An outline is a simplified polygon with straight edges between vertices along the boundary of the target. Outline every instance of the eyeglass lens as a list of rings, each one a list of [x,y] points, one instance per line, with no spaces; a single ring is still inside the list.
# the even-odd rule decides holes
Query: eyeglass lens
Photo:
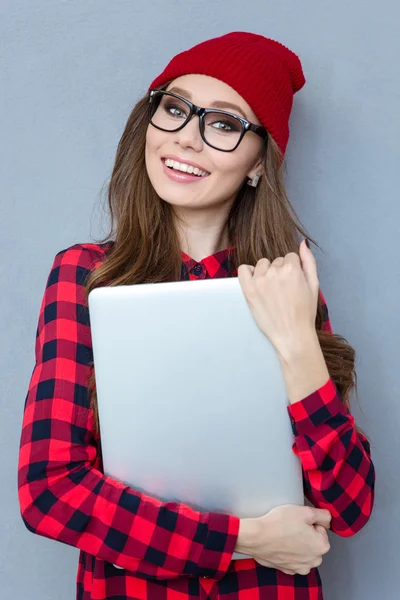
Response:
[[[242,124],[240,120],[225,114],[218,111],[213,111],[204,115],[204,136],[208,143],[216,148],[223,150],[232,150],[238,144],[242,130]],[[151,111],[151,121],[155,126],[167,131],[175,131],[187,121],[190,113],[190,108],[185,102],[166,93],[158,93],[156,97],[153,99]]]

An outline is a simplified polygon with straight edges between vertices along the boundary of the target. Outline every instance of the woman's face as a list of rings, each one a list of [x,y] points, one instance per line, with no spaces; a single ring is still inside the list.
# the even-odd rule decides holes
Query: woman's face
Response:
[[[196,209],[226,206],[232,204],[239,189],[245,180],[260,171],[260,151],[264,143],[261,137],[252,132],[246,133],[237,149],[232,152],[222,152],[207,145],[201,137],[199,127],[199,117],[193,116],[189,123],[179,131],[171,132],[161,131],[149,124],[146,137],[145,161],[150,180],[157,194],[165,201],[178,208]],[[175,93],[206,109],[217,101],[224,104],[218,108],[246,118],[254,124],[260,124],[247,102],[231,87],[217,79],[205,75],[191,74],[177,78],[169,84],[167,90]],[[194,163],[203,171],[209,173],[204,177],[197,177],[189,182],[177,180],[181,171],[171,171],[164,163],[166,157],[170,157],[181,163]],[[228,104],[237,105],[229,108]]]

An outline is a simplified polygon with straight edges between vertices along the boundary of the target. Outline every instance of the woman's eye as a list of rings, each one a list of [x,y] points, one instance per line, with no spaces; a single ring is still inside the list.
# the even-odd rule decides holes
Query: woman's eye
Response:
[[[184,111],[179,107],[174,105],[167,105],[165,108],[168,113],[175,117],[181,118],[182,117],[186,117],[186,115]]]
[[[226,121],[220,120],[219,121],[215,121],[212,125],[217,129],[218,129],[224,132],[237,131],[237,127],[231,123]]]
[[[229,130],[230,128],[231,127],[227,124],[221,121],[218,121],[214,123],[214,126],[219,129],[225,130]]]

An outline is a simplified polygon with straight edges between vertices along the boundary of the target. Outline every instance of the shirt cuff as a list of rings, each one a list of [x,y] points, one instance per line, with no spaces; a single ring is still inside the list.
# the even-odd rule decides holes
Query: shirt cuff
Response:
[[[224,514],[214,513],[209,513],[207,538],[202,553],[198,562],[198,576],[219,579],[223,577],[230,565],[236,545],[239,532],[240,518]]]
[[[336,415],[347,415],[347,411],[344,405],[340,395],[331,377],[324,385],[301,400],[292,404],[287,407],[291,422],[294,435],[305,435],[310,433]]]

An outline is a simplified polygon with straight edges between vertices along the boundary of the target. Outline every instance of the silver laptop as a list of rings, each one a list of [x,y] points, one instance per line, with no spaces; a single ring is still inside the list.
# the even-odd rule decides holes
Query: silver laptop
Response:
[[[293,437],[287,407],[288,403],[282,371],[273,347],[255,323],[242,292],[238,277],[218,279],[96,288],[89,294],[89,304],[104,467],[105,473],[137,489],[162,500],[183,502],[197,510],[223,512],[242,517],[260,516],[280,504],[304,504],[301,464],[292,451]]]

